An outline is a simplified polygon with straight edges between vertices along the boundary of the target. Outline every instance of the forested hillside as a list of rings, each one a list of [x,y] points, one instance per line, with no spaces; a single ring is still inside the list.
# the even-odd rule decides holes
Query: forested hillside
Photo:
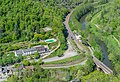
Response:
[[[120,53],[119,55],[120,51],[120,21],[119,23],[120,17],[120,9],[119,11],[120,7],[120,1],[118,0],[113,0],[115,1],[110,1],[110,2],[100,6],[96,6],[96,10],[92,11],[90,15],[89,14],[88,18],[91,17],[92,19],[90,20],[90,24],[88,25],[90,25],[87,29],[89,34],[91,34],[91,37],[96,39],[96,43],[97,41],[101,41],[104,42],[107,48],[108,56],[108,57],[110,60],[114,69],[117,74],[120,74],[119,69],[120,69],[119,66],[120,68],[119,62],[120,64]],[[91,43],[93,44],[93,42],[91,39]],[[93,35],[95,36],[92,36]]]
[[[79,6],[75,8],[69,23],[71,25],[71,29],[78,32],[83,36],[82,39],[84,42],[82,43],[88,43],[93,47],[94,51],[94,55],[99,59],[104,62],[105,60],[104,51],[108,52],[107,53],[108,58],[112,64],[113,70],[114,70],[114,74],[119,78],[120,74],[120,70],[119,72],[120,66],[120,32],[120,21],[119,23],[120,17],[120,1],[118,0],[103,0],[93,3],[86,3],[81,5],[83,6]],[[87,79],[85,80],[81,80],[84,82],[89,81],[94,82],[97,77],[98,76],[93,76],[96,78],[92,78],[92,74],[91,74],[82,79]],[[113,82],[119,82],[119,80],[113,79],[111,77],[112,81]],[[83,30],[83,22],[87,23],[86,24]],[[81,19],[84,15],[85,17],[85,19],[81,21]],[[105,80],[110,77],[106,77],[103,82],[104,82]],[[103,50],[103,46],[104,44],[104,48]],[[98,77],[102,77],[102,74],[101,76]],[[101,82],[100,79],[98,82],[100,81]],[[102,49],[101,47],[102,44]]]
[[[20,46],[16,45],[13,46],[13,41],[14,43],[19,42],[29,41],[31,42],[43,40],[50,38],[55,38],[60,36],[62,38],[59,38],[61,42],[63,47],[62,49],[65,49],[66,44],[64,36],[64,28],[63,23],[65,15],[69,12],[69,10],[73,8],[77,5],[81,3],[82,0],[75,0],[77,1],[72,0],[68,1],[57,0],[53,1],[55,0],[21,0],[17,1],[13,0],[0,0],[0,50],[3,51],[10,51],[22,48],[24,48],[25,47],[18,45]],[[48,27],[52,28],[52,31],[46,32],[42,29],[46,27]],[[10,41],[12,45],[11,48],[9,44],[3,44],[9,42],[10,44]]]
[[[81,0],[75,0],[77,1],[71,0],[69,1],[55,0],[17,0],[0,0],[0,65],[12,64],[19,61],[20,63],[19,58],[21,61],[21,57],[16,59],[14,55],[14,54],[9,55],[9,58],[7,55],[9,51],[12,51],[26,48],[30,48],[31,46],[38,45],[42,45],[47,44],[39,41],[45,40],[51,38],[56,38],[61,43],[60,48],[56,51],[55,55],[61,55],[67,47],[66,44],[66,37],[64,34],[64,27],[63,23],[65,15],[72,9],[77,5],[81,3]],[[42,29],[47,27],[52,29],[53,30],[46,32]],[[6,58],[7,56],[8,60],[6,60]],[[55,45],[54,43],[53,45]]]
[[[75,1],[71,0],[66,2],[67,1],[63,1],[55,0],[57,1],[51,0],[32,0],[21,0],[17,1],[13,0],[1,0],[0,3],[1,7],[0,5],[0,43],[4,43],[14,41],[16,40],[21,41],[27,41],[35,39],[33,40],[38,40],[38,36],[40,39],[45,39],[49,37],[54,36],[59,33],[57,32],[60,31],[60,32],[64,29],[62,24],[63,18],[67,12],[68,11],[67,8],[71,9],[80,3],[80,0]],[[43,32],[42,28],[47,27],[47,26],[52,27],[53,31],[53,33],[47,33]],[[38,34],[40,35],[37,36],[37,34]]]
[[[62,20],[64,16],[67,11],[64,7],[61,6],[61,7],[57,5],[58,4],[51,0],[46,1],[42,1],[34,0],[36,1],[30,0],[26,1],[22,0],[18,1],[13,0],[11,1],[7,0],[3,0],[2,2],[1,0],[0,13],[0,42],[3,43],[9,42],[17,40],[21,41],[32,40],[30,39],[38,40],[37,37],[40,37],[40,39],[46,39],[50,37],[50,36],[54,36],[59,33],[57,32],[60,31],[60,32],[64,29],[62,24]],[[48,26],[53,28],[53,33],[46,33],[41,29]],[[38,36],[36,35],[39,34]]]
[[[22,56],[18,57],[15,57],[12,53],[11,57],[8,56],[10,55],[4,54],[6,51],[10,51],[18,49],[23,48],[22,44],[21,46],[15,45],[16,46],[11,46],[11,44],[22,42],[33,43],[38,43],[39,41],[51,38],[55,38],[59,40],[61,45],[60,45],[59,49],[55,51],[52,55],[63,55],[64,52],[67,48],[66,40],[67,38],[66,33],[65,35],[66,30],[64,27],[63,23],[67,14],[72,11],[74,11],[73,12],[70,18],[69,25],[74,34],[78,34],[81,35],[81,43],[86,46],[92,47],[93,49],[94,56],[104,63],[104,62],[106,58],[110,61],[111,67],[112,65],[113,74],[108,75],[103,72],[102,70],[96,71],[97,69],[93,61],[93,59],[89,50],[88,50],[87,54],[85,54],[87,58],[87,62],[83,65],[74,66],[69,68],[55,69],[43,69],[41,65],[44,64],[41,60],[37,62],[30,63],[28,60],[29,64],[34,66],[34,70],[26,69],[24,72],[22,69],[18,70],[18,75],[13,75],[9,77],[7,82],[62,82],[68,82],[72,80],[78,80],[78,82],[120,82],[120,21],[119,23],[120,17],[120,0],[0,0],[0,55],[0,64],[2,65],[6,65],[10,62],[14,63],[16,62],[20,62],[23,58]],[[52,28],[52,31],[46,32],[42,29],[46,27],[48,27]],[[58,63],[57,61],[53,63]],[[51,45],[55,45],[57,44],[53,44]],[[9,59],[13,60],[9,61]],[[64,64],[64,62],[61,63]],[[108,67],[110,67],[109,64]]]

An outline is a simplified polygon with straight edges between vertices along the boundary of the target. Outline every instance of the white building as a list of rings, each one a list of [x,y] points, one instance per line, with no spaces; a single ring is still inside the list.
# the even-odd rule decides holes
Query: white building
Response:
[[[75,35],[76,39],[79,40],[80,40],[81,36],[82,35],[76,34]]]
[[[37,52],[41,54],[42,53],[44,53],[48,51],[48,49],[43,46],[35,46],[35,47],[21,50],[18,50],[14,51],[15,55],[16,56],[20,55],[27,56],[31,54],[33,54]]]

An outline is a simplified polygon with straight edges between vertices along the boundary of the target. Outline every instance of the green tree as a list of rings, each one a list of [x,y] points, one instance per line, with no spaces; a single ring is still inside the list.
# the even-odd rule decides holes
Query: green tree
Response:
[[[30,65],[30,62],[28,60],[24,60],[22,61],[23,65],[28,66]]]
[[[34,55],[34,58],[38,59],[40,56],[38,52],[37,51]]]

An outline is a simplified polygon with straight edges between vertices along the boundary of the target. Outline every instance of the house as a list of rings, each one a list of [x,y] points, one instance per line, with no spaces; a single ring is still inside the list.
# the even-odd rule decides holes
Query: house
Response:
[[[75,34],[76,39],[79,40],[80,40],[81,36],[81,34],[80,36],[77,32],[77,34]]]
[[[23,50],[16,50],[15,52],[14,50],[15,56],[22,55],[23,54]]]
[[[51,31],[52,31],[52,28],[48,27],[46,27],[42,29],[46,32]]]
[[[36,46],[31,48],[20,50],[18,50],[14,51],[15,55],[16,56],[20,55],[27,56],[31,54],[33,54],[37,52],[41,54],[41,53],[45,53],[49,50],[45,47],[43,46]]]
[[[6,67],[0,67],[0,74],[1,76],[4,75],[2,76],[7,75],[12,75],[12,72],[10,68]]]
[[[0,76],[2,76],[2,66],[0,66]]]
[[[35,47],[39,54],[40,53],[44,53],[48,50],[43,46],[37,46]]]
[[[79,80],[75,79],[73,80],[69,81],[71,82],[81,82]]]
[[[4,67],[0,66],[0,82],[5,81],[7,81],[7,78],[12,75],[18,75],[18,73],[20,77],[21,73],[21,68],[22,70],[24,68],[22,64],[19,68],[15,68],[12,66],[6,66]],[[18,71],[19,69],[20,71]]]
[[[35,49],[37,48],[31,48],[27,49],[24,49],[23,52],[23,56],[27,56],[28,55],[33,54],[38,51]]]

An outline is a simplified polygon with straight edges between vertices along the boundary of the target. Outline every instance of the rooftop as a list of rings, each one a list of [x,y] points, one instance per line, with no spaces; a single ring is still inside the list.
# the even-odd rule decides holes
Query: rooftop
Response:
[[[16,54],[21,55],[23,54],[22,50],[16,50],[16,52],[15,50]]]
[[[35,50],[40,51],[45,51],[45,47],[43,46],[39,46],[35,48],[37,49]]]
[[[49,31],[50,31],[53,29],[49,27],[46,27],[42,29],[46,32]]]
[[[46,48],[43,46],[39,46],[41,45],[30,48],[21,50],[18,50],[14,51],[16,55],[22,55],[26,53],[30,54],[29,53],[29,52],[33,53],[38,52],[36,51],[43,53],[41,52],[45,52]]]
[[[26,69],[30,69],[33,70],[34,68],[34,66],[25,66]]]
[[[30,48],[28,49],[24,49],[23,51],[24,53],[29,52],[36,51],[36,48]]]

